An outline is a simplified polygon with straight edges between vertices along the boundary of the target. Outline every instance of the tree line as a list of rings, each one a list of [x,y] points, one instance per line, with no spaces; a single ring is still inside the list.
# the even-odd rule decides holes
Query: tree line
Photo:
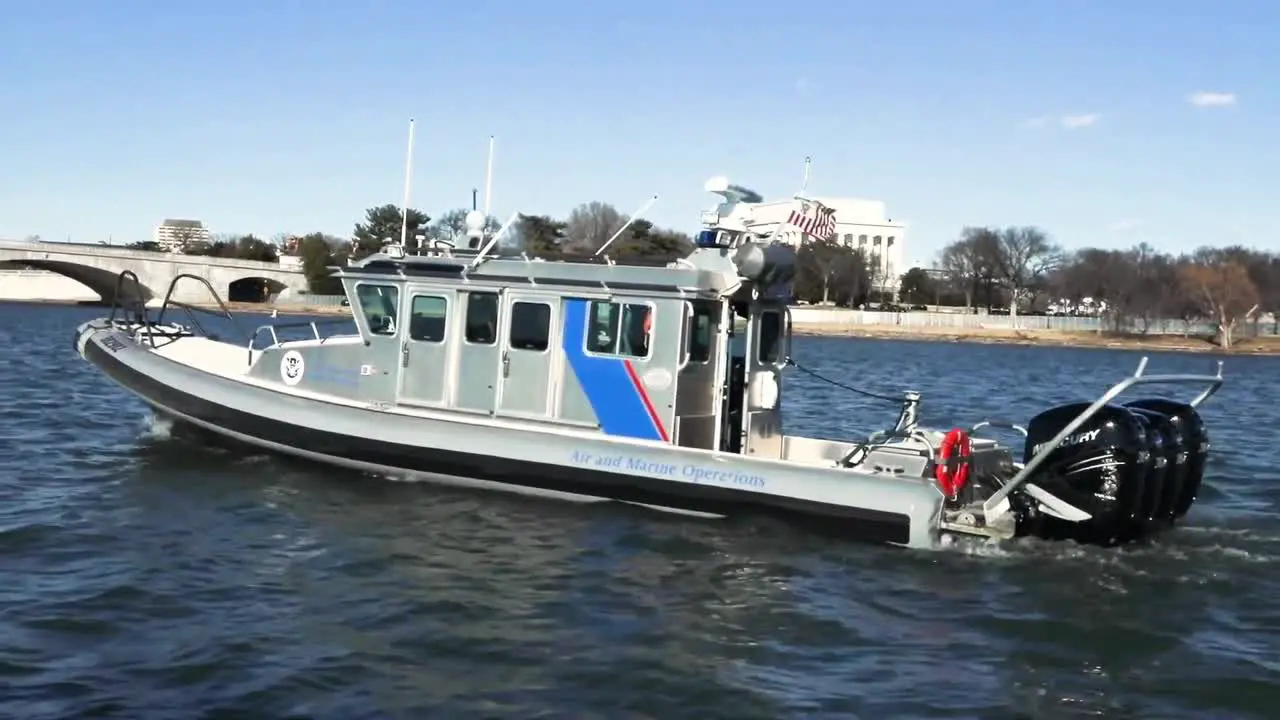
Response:
[[[899,277],[888,277],[880,257],[832,240],[807,242],[799,249],[793,294],[796,301],[898,310],[903,306],[963,306],[971,311],[1098,316],[1107,331],[1146,333],[1160,321],[1206,322],[1214,326],[1219,344],[1227,348],[1241,327],[1257,327],[1269,315],[1273,333],[1280,330],[1280,253],[1238,246],[1206,247],[1178,255],[1160,252],[1145,243],[1123,250],[1089,247],[1069,251],[1052,241],[1046,231],[1034,226],[1007,227],[969,226],[938,255],[935,268],[912,267]],[[670,261],[687,255],[694,245],[690,236],[637,218],[628,225],[628,217],[609,203],[594,201],[577,206],[566,218],[520,214],[493,252],[526,253],[546,258],[592,254],[626,225],[608,249],[609,257],[620,260]],[[272,262],[282,253],[299,256],[312,293],[339,294],[343,290],[329,270],[378,251],[389,240],[398,242],[403,228],[400,206],[388,204],[368,209],[348,240],[318,232],[273,243],[251,235],[227,236],[189,244],[185,253]],[[412,207],[407,213],[406,252],[418,252],[421,246],[445,242],[464,247],[466,208],[452,210],[435,219]],[[491,234],[499,229],[499,220],[489,216],[485,227]],[[136,243],[130,247],[158,250],[154,243]]]
[[[523,252],[545,258],[592,255],[618,232],[623,231],[608,248],[607,253],[613,259],[669,261],[686,256],[693,248],[692,238],[686,234],[658,227],[641,217],[633,220],[608,203],[594,201],[577,206],[564,220],[545,215],[519,215],[492,251],[501,254]],[[400,206],[389,204],[366,210],[364,220],[356,223],[350,240],[319,233],[313,233],[292,239],[284,251],[300,257],[311,292],[319,294],[337,294],[343,291],[329,270],[379,251],[388,241],[398,242],[404,232],[406,252],[412,254],[442,242],[465,248],[465,218],[469,211],[464,208],[454,209],[434,220],[420,210],[410,208],[402,217]],[[486,230],[492,235],[501,229],[499,220],[491,216],[486,219]]]
[[[1124,250],[1087,247],[1068,252],[1035,227],[968,227],[940,253],[935,273],[914,267],[902,277],[901,292],[906,302],[961,305],[974,310],[983,306],[989,311],[1007,308],[1009,313],[1052,313],[1098,315],[1107,331],[1146,333],[1159,321],[1206,322],[1215,327],[1217,343],[1228,348],[1239,329],[1251,325],[1255,332],[1264,315],[1270,315],[1273,331],[1280,308],[1280,254],[1240,246],[1202,247],[1190,253],[1175,254],[1160,252],[1144,242]]]

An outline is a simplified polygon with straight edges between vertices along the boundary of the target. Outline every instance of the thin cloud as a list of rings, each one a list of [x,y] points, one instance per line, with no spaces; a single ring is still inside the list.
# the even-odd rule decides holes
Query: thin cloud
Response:
[[[1089,113],[1087,114],[1071,115],[1061,116],[1060,121],[1063,128],[1071,130],[1090,127],[1096,124],[1100,120],[1101,115],[1097,113]]]
[[[1144,224],[1141,219],[1131,218],[1126,218],[1117,221],[1111,225],[1111,231],[1118,233],[1126,233],[1137,229]]]
[[[1101,118],[1101,114],[1095,113],[1067,115],[1060,116],[1044,115],[1029,119],[1026,123],[1027,127],[1038,128],[1044,128],[1055,122],[1064,129],[1073,130],[1089,127],[1096,124]]]
[[[802,76],[796,79],[795,86],[796,92],[801,95],[807,95],[813,87],[812,81],[806,76]]]
[[[1187,96],[1186,101],[1193,106],[1204,108],[1215,107],[1223,107],[1236,105],[1237,101],[1235,93],[1222,92],[1198,91]]]

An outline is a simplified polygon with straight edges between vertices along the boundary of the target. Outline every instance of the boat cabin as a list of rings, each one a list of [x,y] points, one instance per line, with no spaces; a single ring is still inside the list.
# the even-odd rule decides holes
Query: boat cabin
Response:
[[[688,261],[656,266],[616,264],[606,259],[544,260],[454,251],[448,255],[374,256],[341,270],[341,276],[360,336],[358,396],[375,402],[523,421],[597,429],[607,435],[644,439],[692,447],[779,457],[781,447],[780,373],[786,361],[787,307],[784,299],[763,297],[734,273]]]
[[[301,390],[346,396],[383,411],[396,407],[434,413],[467,414],[511,422],[594,430],[606,435],[770,458],[835,459],[848,450],[839,444],[782,435],[781,376],[790,354],[789,284],[794,271],[795,248],[739,227],[706,224],[689,256],[674,261],[618,263],[602,251],[591,257],[536,258],[517,251],[491,252],[502,233],[485,239],[480,218],[468,218],[469,234],[476,234],[466,249],[443,243],[412,256],[394,245],[337,271],[352,308],[358,336],[276,345],[281,361],[258,363],[250,373],[270,380],[279,367],[280,380]]]

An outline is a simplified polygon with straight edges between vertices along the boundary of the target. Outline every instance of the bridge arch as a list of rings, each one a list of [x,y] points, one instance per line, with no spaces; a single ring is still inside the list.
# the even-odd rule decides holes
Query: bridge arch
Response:
[[[260,290],[247,297],[262,300],[281,293],[305,291],[307,285],[305,276],[299,267],[257,261],[175,254],[101,245],[0,240],[0,263],[46,270],[74,279],[109,303],[116,299],[116,279],[122,270],[130,270],[136,274],[142,286],[140,292],[131,284],[122,288],[123,300],[132,300],[135,293],[143,300],[156,303],[168,290],[173,279],[183,274],[203,278],[225,299],[229,295],[242,297],[253,288],[255,279]],[[206,303],[212,301],[208,289],[198,282],[182,282],[174,287],[174,300],[189,303]]]
[[[29,268],[44,270],[70,278],[80,283],[99,295],[104,303],[113,303],[116,299],[116,290],[119,273],[87,265],[62,261],[35,259],[0,262],[0,267],[20,269]],[[140,283],[136,284],[126,281],[121,287],[121,302],[130,302],[138,300],[146,302],[156,297],[157,293],[154,289]]]
[[[230,302],[265,303],[286,289],[287,285],[275,279],[257,276],[245,276],[230,282],[225,290],[225,299]]]

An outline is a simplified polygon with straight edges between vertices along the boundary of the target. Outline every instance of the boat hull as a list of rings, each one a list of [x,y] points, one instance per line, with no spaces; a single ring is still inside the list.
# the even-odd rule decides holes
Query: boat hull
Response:
[[[938,544],[937,519],[942,497],[929,483],[825,468],[801,466],[657,444],[568,435],[560,430],[517,429],[487,424],[482,419],[446,420],[401,413],[385,406],[326,401],[205,372],[168,359],[133,341],[125,332],[89,322],[77,330],[76,351],[115,382],[162,413],[236,440],[272,451],[351,469],[579,500],[611,500],[718,516],[764,513],[802,519],[806,526],[833,531],[852,539],[914,547],[930,547]]]

